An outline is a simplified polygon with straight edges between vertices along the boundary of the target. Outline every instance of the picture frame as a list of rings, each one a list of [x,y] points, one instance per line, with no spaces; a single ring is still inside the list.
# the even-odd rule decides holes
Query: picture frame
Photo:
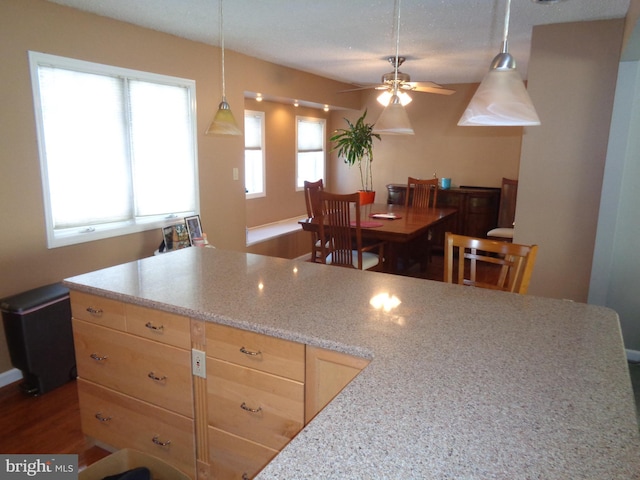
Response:
[[[167,252],[173,250],[173,226],[167,226],[162,228],[163,240],[161,247],[162,247],[161,252]]]
[[[200,217],[199,215],[192,215],[194,216],[185,217],[184,221],[187,229],[189,239],[191,245],[194,245],[194,241],[197,239],[202,239],[203,235]]]
[[[192,246],[191,243],[186,225],[182,223],[164,227],[162,228],[164,243],[164,252],[172,251]]]

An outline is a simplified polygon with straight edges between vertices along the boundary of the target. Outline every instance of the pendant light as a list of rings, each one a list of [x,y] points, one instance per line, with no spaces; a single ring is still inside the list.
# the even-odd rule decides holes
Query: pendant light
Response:
[[[221,52],[222,95],[222,100],[219,105],[217,113],[205,133],[207,135],[217,134],[220,135],[239,135],[242,133],[237,125],[229,104],[226,99],[225,78],[225,54],[224,43],[223,20],[223,0],[219,0],[219,29]]]
[[[400,14],[400,0],[396,0],[397,23],[396,24],[396,49],[393,92],[388,104],[383,111],[374,126],[372,133],[392,135],[413,135],[414,132],[405,109],[399,97],[398,86],[398,71]]]
[[[489,72],[485,76],[458,123],[461,126],[527,126],[540,125],[540,120],[522,80],[516,69],[515,59],[508,52],[508,32],[511,0],[507,0],[504,28],[504,33],[501,51],[492,61]]]

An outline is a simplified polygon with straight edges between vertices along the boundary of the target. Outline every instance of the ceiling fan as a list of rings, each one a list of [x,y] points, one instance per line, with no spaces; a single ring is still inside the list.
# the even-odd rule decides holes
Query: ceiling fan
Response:
[[[410,75],[399,71],[399,68],[407,58],[405,57],[388,56],[387,59],[394,69],[393,71],[383,74],[381,80],[382,84],[367,85],[342,91],[339,93],[369,89],[384,90],[388,92],[390,97],[397,85],[398,94],[406,93],[411,91],[444,95],[452,95],[456,90],[447,89],[436,83],[432,82],[411,82]]]

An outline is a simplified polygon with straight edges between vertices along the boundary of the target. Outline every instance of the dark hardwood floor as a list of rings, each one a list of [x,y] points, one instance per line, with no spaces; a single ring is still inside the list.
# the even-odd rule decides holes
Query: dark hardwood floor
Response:
[[[16,382],[0,389],[0,452],[7,454],[78,454],[78,468],[82,469],[109,454],[109,452],[93,445],[87,441],[81,431],[76,381],[71,381],[40,396],[30,396],[24,393],[20,387],[20,382]]]

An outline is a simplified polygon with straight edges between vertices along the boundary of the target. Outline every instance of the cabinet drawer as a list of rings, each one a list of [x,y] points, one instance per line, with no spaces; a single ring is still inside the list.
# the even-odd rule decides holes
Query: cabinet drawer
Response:
[[[305,363],[305,345],[256,333],[212,323],[207,323],[206,330],[207,355],[220,359],[288,378],[302,382],[304,381]]]
[[[190,352],[166,345],[78,320],[73,318],[73,328],[77,367],[79,377],[89,380],[193,418],[193,400]]]
[[[151,309],[131,304],[126,304],[126,321],[127,331],[149,339],[154,340],[185,349],[191,349],[190,330],[190,320],[186,317],[166,312]]]
[[[273,457],[277,455],[278,451],[212,427],[208,427],[209,457],[213,479],[219,480],[253,478]]]
[[[302,383],[207,357],[207,375],[208,423],[212,426],[265,445],[271,448],[279,450],[293,438],[303,426],[304,418],[304,387]]]
[[[117,301],[98,296],[75,291],[70,291],[70,300],[73,317],[79,319],[116,329],[124,331],[126,327],[125,314],[125,308],[122,302]]]
[[[195,479],[195,463],[194,424],[193,420],[166,410],[115,392],[78,378],[78,390],[82,429],[83,433],[117,449],[130,448],[148,453],[174,466]]]

